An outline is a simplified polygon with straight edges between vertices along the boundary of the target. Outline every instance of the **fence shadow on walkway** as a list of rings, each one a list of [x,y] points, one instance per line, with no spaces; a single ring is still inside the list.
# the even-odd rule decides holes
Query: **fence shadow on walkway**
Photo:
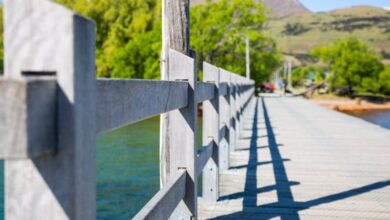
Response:
[[[244,191],[220,197],[220,200],[243,198],[243,207],[242,211],[214,218],[215,219],[267,219],[279,217],[283,220],[295,220],[300,219],[299,212],[306,209],[323,204],[345,199],[385,187],[390,185],[390,180],[381,181],[377,182],[357,188],[303,202],[294,201],[294,199],[291,187],[299,184],[299,182],[289,181],[284,162],[289,161],[288,159],[283,159],[279,149],[284,144],[277,143],[265,100],[262,98],[256,100],[255,112],[252,129],[252,137],[250,143],[249,154],[249,160],[247,165],[232,167],[229,169],[238,169],[247,168]],[[260,101],[264,116],[264,121],[267,134],[269,149],[271,153],[271,161],[263,162],[258,162],[258,152],[259,146],[257,146],[258,132],[259,103]],[[276,185],[274,185],[257,188],[257,167],[263,165],[272,163]],[[262,193],[268,192],[276,190],[277,198],[277,202],[257,206],[257,196]]]

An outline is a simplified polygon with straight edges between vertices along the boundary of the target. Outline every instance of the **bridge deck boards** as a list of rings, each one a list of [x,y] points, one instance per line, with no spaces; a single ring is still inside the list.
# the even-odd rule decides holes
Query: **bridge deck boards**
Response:
[[[231,153],[231,168],[220,173],[220,191],[221,197],[217,204],[209,204],[200,200],[199,205],[199,219],[390,219],[390,131],[356,118],[324,108],[300,98],[260,98],[252,100],[248,107],[251,109],[244,119],[244,124],[238,144],[238,150]]]

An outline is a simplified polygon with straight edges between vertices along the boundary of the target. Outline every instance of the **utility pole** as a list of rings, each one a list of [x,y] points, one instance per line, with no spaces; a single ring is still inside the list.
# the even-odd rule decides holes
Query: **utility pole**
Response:
[[[250,79],[250,43],[249,36],[247,36],[246,39],[246,78],[249,79]]]

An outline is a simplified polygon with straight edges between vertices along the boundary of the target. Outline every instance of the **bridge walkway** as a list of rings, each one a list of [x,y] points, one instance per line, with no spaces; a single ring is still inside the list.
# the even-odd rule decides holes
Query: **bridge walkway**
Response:
[[[217,204],[209,204],[205,202],[199,202],[199,219],[390,219],[390,131],[359,119],[321,107],[301,98],[258,98],[252,100],[249,105],[250,111],[243,120],[243,126],[237,150],[230,154],[230,170],[220,172],[220,198]]]

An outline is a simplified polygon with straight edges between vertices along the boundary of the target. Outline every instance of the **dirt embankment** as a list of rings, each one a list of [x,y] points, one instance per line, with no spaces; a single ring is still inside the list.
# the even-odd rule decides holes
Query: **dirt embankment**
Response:
[[[342,111],[363,111],[384,110],[390,110],[390,102],[384,103],[376,103],[370,102],[363,100],[356,98],[358,99],[351,100],[353,99],[342,99],[338,100],[326,99],[312,99],[310,100],[320,105],[328,108],[333,110]]]

